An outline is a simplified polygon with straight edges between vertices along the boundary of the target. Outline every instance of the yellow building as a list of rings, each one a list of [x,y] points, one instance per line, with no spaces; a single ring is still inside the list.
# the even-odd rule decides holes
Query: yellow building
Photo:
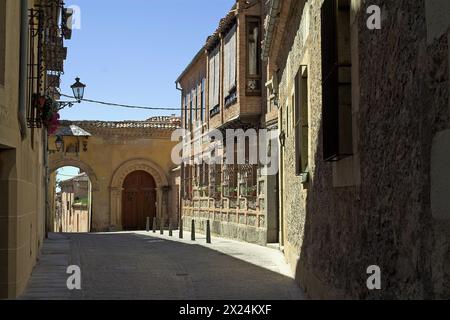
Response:
[[[62,167],[71,166],[78,168],[88,176],[92,186],[91,199],[92,220],[91,231],[142,230],[146,228],[147,218],[156,219],[159,227],[161,222],[167,227],[170,221],[175,228],[178,224],[178,212],[176,188],[172,186],[174,165],[171,158],[171,153],[177,142],[171,141],[172,132],[179,128],[180,120],[176,117],[157,117],[142,121],[109,122],[101,121],[62,121],[61,126],[55,134],[50,137],[49,142],[50,155],[49,160],[49,172],[54,172]],[[56,141],[62,141],[58,151]],[[49,216],[54,217],[54,212]]]
[[[46,145],[48,114],[44,114],[38,107],[43,97],[53,99],[54,88],[58,86],[66,51],[63,45],[65,31],[56,24],[60,17],[67,18],[67,11],[63,9],[61,1],[55,0],[36,1],[0,0],[0,205],[0,298],[14,298],[20,295],[25,287],[37,258],[45,235]]]

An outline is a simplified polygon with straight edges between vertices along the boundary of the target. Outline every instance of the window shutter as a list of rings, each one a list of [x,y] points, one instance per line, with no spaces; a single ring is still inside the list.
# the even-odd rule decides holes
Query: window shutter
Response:
[[[235,25],[230,32],[231,32],[230,45],[230,53],[229,80],[229,90],[236,85],[236,58],[237,54],[236,47],[236,25]]]
[[[220,74],[220,52],[218,48],[215,54],[215,58],[214,67],[215,71],[214,76],[214,106],[220,105],[219,104],[219,94]]]
[[[223,84],[224,91],[224,95],[227,96],[230,88],[229,84],[230,74],[230,59],[231,55],[230,48],[231,42],[230,44],[229,34],[228,34],[225,39],[224,50],[224,86]]]
[[[215,106],[214,101],[214,93],[215,85],[214,87],[215,73],[215,58],[214,54],[211,54],[209,58],[209,103],[209,107],[210,111]]]
[[[337,6],[336,0],[325,0],[322,6],[321,13],[321,23],[322,67],[322,107],[323,129],[323,146],[324,160],[328,161],[338,156],[339,152],[338,94],[338,66],[336,21],[336,16]]]
[[[301,153],[302,139],[301,134],[302,130],[301,107],[302,109],[301,102],[301,94],[302,96],[301,87],[301,75],[302,69],[301,71],[301,67],[295,78],[295,116],[295,165],[296,175],[300,175],[302,172],[302,168],[301,159],[302,157]]]

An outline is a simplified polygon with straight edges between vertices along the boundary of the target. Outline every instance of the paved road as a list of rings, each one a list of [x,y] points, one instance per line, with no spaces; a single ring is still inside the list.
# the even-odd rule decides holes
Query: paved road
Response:
[[[27,290],[22,299],[158,299],[207,299],[236,299],[240,300],[261,299],[289,300],[304,298],[301,291],[290,276],[290,272],[281,253],[274,249],[213,237],[213,244],[206,245],[204,236],[198,235],[196,242],[178,239],[176,232],[173,236],[142,232],[126,233],[82,234],[53,234],[45,244],[41,259],[35,269]],[[66,267],[73,264],[80,266],[82,275],[82,291],[69,291],[66,286]]]

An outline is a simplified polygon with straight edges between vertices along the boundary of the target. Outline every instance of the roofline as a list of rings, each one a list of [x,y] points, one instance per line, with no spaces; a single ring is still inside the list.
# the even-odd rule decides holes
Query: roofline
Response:
[[[194,65],[205,52],[205,44],[198,52],[191,61],[186,67],[174,83],[179,84],[181,80],[186,74],[190,68]]]
[[[186,67],[180,75],[175,82],[176,85],[178,85],[183,77],[185,76],[188,71],[193,65],[196,61],[197,62],[201,55],[204,54],[207,49],[208,45],[214,36],[218,34],[221,30],[220,21],[217,29],[209,36],[200,50]],[[237,1],[236,1],[228,12],[221,21],[221,22],[225,19],[231,17],[229,16],[235,15],[235,11],[236,11],[238,7],[237,5]]]

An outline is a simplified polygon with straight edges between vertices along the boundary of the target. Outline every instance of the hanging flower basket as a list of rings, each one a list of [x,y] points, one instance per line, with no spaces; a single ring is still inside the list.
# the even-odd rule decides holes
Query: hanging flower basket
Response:
[[[54,134],[59,126],[59,121],[60,117],[57,106],[55,104],[53,98],[37,95],[35,95],[33,100],[40,119],[41,119],[42,123],[47,129],[49,134]]]

